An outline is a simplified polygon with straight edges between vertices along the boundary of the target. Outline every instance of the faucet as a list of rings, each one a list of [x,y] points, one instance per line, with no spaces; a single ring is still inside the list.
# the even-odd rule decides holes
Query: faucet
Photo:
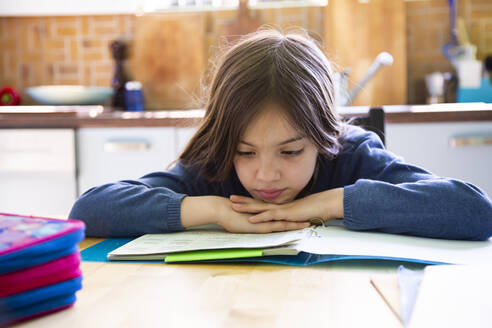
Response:
[[[382,66],[389,66],[393,64],[393,57],[390,53],[386,52],[380,52],[377,56],[360,82],[355,85],[353,89],[349,93],[347,83],[347,78],[350,73],[350,69],[344,68],[342,72],[335,76],[336,84],[336,88],[338,88],[338,92],[339,100],[336,102],[341,106],[346,106],[350,105],[353,100],[358,94],[361,90],[375,74]]]

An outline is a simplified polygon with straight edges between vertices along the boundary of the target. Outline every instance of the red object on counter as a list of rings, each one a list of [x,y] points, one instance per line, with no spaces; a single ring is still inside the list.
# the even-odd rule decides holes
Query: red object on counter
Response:
[[[3,88],[0,91],[0,106],[4,105],[6,106],[17,105],[19,104],[21,99],[19,93],[13,88],[8,86]]]

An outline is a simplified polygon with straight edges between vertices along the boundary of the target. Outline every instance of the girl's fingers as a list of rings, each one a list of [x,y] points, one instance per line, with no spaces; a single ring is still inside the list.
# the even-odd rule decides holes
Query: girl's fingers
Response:
[[[272,231],[281,231],[296,230],[305,228],[309,226],[309,222],[297,222],[281,221],[277,221],[272,223]]]
[[[243,213],[259,213],[263,212],[272,208],[272,204],[262,203],[251,203],[247,204],[243,203],[233,203],[232,206],[233,210]]]
[[[308,227],[310,225],[309,222],[299,222],[279,221],[275,221],[273,222],[263,223],[259,225],[259,232],[264,233],[283,231],[287,231],[303,229]]]
[[[284,214],[281,210],[277,210],[273,209],[274,210],[267,210],[260,213],[249,218],[249,222],[254,223],[258,223],[272,221],[289,221],[289,217],[285,212]]]
[[[234,203],[247,203],[258,202],[255,199],[243,196],[236,195],[232,195],[228,198]]]

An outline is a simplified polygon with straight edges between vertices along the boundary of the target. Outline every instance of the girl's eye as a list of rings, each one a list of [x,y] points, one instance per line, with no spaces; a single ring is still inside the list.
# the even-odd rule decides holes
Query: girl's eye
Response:
[[[289,151],[281,151],[282,155],[291,156],[295,156],[300,154],[305,150],[303,149],[299,149],[301,150]],[[237,151],[237,155],[247,157],[255,155],[255,153],[251,151]]]
[[[254,152],[249,152],[237,151],[237,154],[240,156],[250,156],[254,155]]]
[[[282,154],[285,155],[289,156],[293,156],[301,154],[304,150],[304,148],[299,150],[293,151],[283,151]]]

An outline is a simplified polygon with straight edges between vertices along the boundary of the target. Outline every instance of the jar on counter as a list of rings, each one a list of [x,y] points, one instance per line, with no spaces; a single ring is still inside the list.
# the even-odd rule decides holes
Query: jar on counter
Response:
[[[140,82],[136,81],[129,81],[125,83],[125,111],[144,111],[143,100],[142,86]]]

